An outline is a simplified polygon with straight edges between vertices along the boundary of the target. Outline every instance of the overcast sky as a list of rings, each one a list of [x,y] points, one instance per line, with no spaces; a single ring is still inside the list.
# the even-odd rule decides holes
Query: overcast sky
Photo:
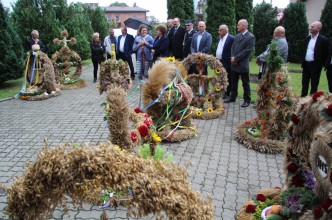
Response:
[[[128,6],[133,6],[134,2],[138,6],[142,8],[146,9],[150,11],[147,15],[156,17],[161,22],[165,22],[167,18],[167,8],[166,4],[167,0],[114,0],[108,1],[88,0],[68,0],[68,3],[74,2],[93,3],[99,3],[100,6],[107,6],[111,3],[116,1],[121,2],[125,2]],[[271,3],[271,1],[273,5],[278,7],[281,8],[285,8],[288,4],[290,2],[289,0],[266,0],[266,2]],[[16,2],[16,0],[0,0],[6,8],[12,6],[10,5]],[[253,0],[254,7],[257,4],[262,2],[264,0]],[[193,1],[197,2],[197,0]]]

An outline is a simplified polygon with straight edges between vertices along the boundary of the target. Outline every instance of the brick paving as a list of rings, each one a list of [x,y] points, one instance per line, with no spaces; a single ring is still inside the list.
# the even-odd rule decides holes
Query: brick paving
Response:
[[[211,194],[215,208],[215,219],[233,220],[236,213],[246,201],[248,197],[256,194],[259,189],[278,186],[282,187],[284,176],[282,167],[283,159],[282,154],[274,155],[262,154],[244,147],[233,138],[238,124],[246,120],[253,118],[256,114],[255,110],[250,107],[244,109],[240,107],[242,101],[238,100],[234,103],[225,104],[226,113],[220,118],[212,120],[194,120],[198,125],[198,136],[192,139],[178,143],[163,143],[162,146],[174,155],[174,162],[184,165],[190,162],[188,179],[193,189],[201,192],[203,199]],[[34,163],[38,151],[42,150],[45,137],[52,148],[65,143],[74,143],[81,144],[88,142],[95,144],[108,141],[109,131],[106,123],[103,119],[104,115],[103,108],[99,105],[105,101],[105,94],[99,96],[97,85],[93,83],[92,65],[83,70],[82,78],[88,81],[88,87],[76,90],[62,91],[60,96],[42,101],[26,101],[13,99],[0,102],[0,182],[7,186],[13,182],[15,177],[21,176],[24,170],[26,161]],[[75,208],[69,205],[69,212],[65,213],[60,209],[56,209],[51,219],[99,219],[102,212],[98,207],[90,204],[84,204],[83,209]],[[107,208],[106,212],[111,219],[133,219],[127,217],[126,208],[121,206],[117,208]],[[136,78],[129,96],[134,95],[130,105],[137,108],[139,97]],[[10,219],[2,212],[6,205],[6,196],[4,192],[0,192],[0,219]],[[139,219],[156,219],[153,215]]]

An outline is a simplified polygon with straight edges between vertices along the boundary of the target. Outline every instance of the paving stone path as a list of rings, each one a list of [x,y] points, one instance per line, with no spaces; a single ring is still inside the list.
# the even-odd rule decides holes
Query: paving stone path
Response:
[[[209,120],[195,120],[198,126],[198,136],[192,139],[178,143],[163,143],[163,147],[170,153],[174,154],[174,161],[182,165],[192,162],[188,168],[189,174],[188,178],[193,188],[201,193],[203,198],[212,195],[215,207],[215,219],[233,220],[236,213],[246,201],[248,197],[256,194],[259,189],[278,186],[282,188],[284,176],[282,167],[283,155],[274,155],[262,154],[244,147],[234,140],[233,136],[239,123],[252,118],[256,115],[255,110],[250,107],[243,109],[239,100],[234,103],[225,104],[226,113],[219,119]],[[88,87],[76,90],[62,91],[60,96],[42,101],[26,101],[13,99],[0,102],[0,182],[8,187],[14,181],[14,177],[21,176],[24,170],[26,161],[35,162],[37,153],[44,147],[44,139],[47,138],[51,148],[68,142],[80,144],[87,142],[94,144],[108,141],[109,131],[106,123],[103,119],[104,115],[103,108],[99,105],[105,101],[105,94],[100,96],[97,89],[97,84],[92,83],[92,65],[83,70],[82,78],[88,81]],[[90,204],[85,204],[82,209],[75,208],[70,205],[68,213],[64,214],[60,208],[55,211],[52,219],[99,219],[102,212],[98,207]],[[107,208],[106,212],[111,219],[128,219],[125,207]],[[0,219],[9,219],[2,211],[6,206],[6,195],[0,191]],[[130,106],[137,107],[140,94],[136,93],[131,100]],[[140,219],[155,219],[153,215]],[[136,78],[132,91],[138,86]]]

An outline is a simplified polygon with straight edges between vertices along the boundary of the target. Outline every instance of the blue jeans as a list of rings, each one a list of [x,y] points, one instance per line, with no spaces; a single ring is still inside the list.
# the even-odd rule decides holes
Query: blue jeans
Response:
[[[136,64],[136,69],[138,76],[140,80],[143,80],[143,76],[148,79],[149,78],[148,74],[149,64],[148,60],[147,62],[143,62],[145,63],[144,68],[144,73],[143,70],[142,62],[141,61],[137,61]]]

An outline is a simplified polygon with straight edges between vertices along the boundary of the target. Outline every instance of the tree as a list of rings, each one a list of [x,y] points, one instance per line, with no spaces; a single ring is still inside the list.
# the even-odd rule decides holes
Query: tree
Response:
[[[211,33],[213,41],[212,44],[211,49],[211,53],[215,54],[218,42],[218,31],[219,27],[222,23],[227,25],[229,29],[229,33],[234,34],[236,33],[235,28],[236,24],[235,15],[235,0],[222,1],[218,0],[209,0],[207,4],[207,10],[206,8],[207,18],[206,22],[207,24],[207,31]]]
[[[260,4],[256,5],[254,9],[253,10],[253,33],[256,39],[255,48],[256,55],[258,55],[265,51],[267,45],[271,43],[271,41],[275,27],[277,27],[278,23],[277,18],[277,8],[275,7],[273,8],[271,4],[269,4],[264,1]]]
[[[103,40],[108,34],[109,25],[106,18],[104,10],[99,7],[98,7],[94,9],[86,9],[90,19],[92,28],[94,32],[98,32],[100,35],[100,39]]]
[[[185,15],[183,19],[184,19],[183,22],[183,23],[187,20],[193,20],[194,18],[194,4],[193,0],[184,0],[185,4],[185,7],[183,9],[185,13]]]
[[[322,14],[320,20],[321,21],[323,26],[321,32],[321,34],[325,36],[330,37],[330,40],[332,40],[331,38],[332,36],[332,28],[330,24],[332,19],[332,0],[327,0],[323,9]]]
[[[180,20],[180,22],[184,23],[187,17],[184,10],[185,6],[185,0],[168,0],[167,7],[168,5],[168,16],[169,18],[173,18],[178,17]]]
[[[285,29],[289,47],[288,60],[290,62],[300,63],[304,55],[305,48],[304,44],[304,40],[308,33],[308,25],[306,17],[306,11],[304,3],[300,2],[295,3],[290,3],[285,10],[283,20],[283,25]]]
[[[0,37],[0,50],[2,51],[0,54],[0,85],[6,81],[19,78],[22,74],[23,66],[23,50],[20,39],[17,36],[17,34],[11,26],[8,19],[8,12],[4,8],[2,3],[0,1],[0,30],[1,28]]]
[[[109,6],[112,7],[130,7],[125,3],[121,3],[117,1],[115,2],[110,4]]]
[[[252,24],[253,18],[252,14],[253,6],[253,0],[235,0],[235,13],[236,22],[237,22],[241,19],[245,19],[248,21],[249,25],[248,29],[251,30],[253,29],[251,28],[253,23]]]

